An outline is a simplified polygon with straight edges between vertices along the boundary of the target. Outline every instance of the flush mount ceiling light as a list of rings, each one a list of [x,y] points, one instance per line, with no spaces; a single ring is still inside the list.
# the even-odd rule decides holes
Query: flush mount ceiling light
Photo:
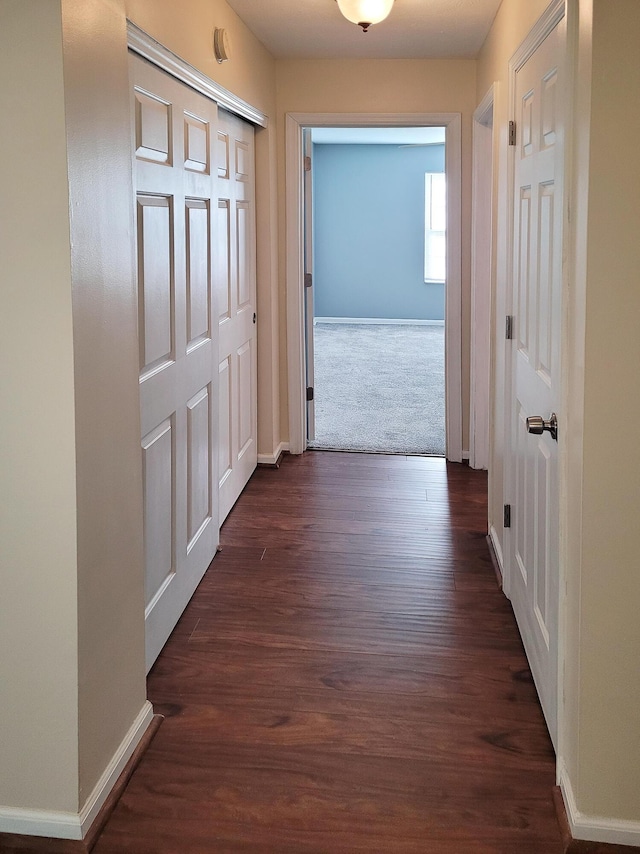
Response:
[[[394,0],[337,0],[338,6],[341,12],[346,19],[362,27],[363,32],[367,32],[369,26],[383,21],[389,14],[393,6]]]

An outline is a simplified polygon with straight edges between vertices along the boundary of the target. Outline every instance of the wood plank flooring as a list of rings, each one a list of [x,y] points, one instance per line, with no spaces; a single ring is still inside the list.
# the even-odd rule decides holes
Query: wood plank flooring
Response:
[[[211,854],[215,852],[253,852],[257,854],[381,852],[415,854],[561,854],[562,844],[553,805],[554,757],[509,603],[499,591],[486,544],[486,475],[439,459],[313,452],[285,459],[280,470],[257,470],[223,528],[220,551],[148,677],[149,698],[166,718],[94,849],[97,854]]]

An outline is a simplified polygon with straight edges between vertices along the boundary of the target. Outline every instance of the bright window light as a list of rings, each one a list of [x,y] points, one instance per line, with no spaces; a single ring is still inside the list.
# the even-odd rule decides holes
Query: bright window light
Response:
[[[443,283],[446,278],[446,178],[444,173],[425,173],[425,244],[424,267],[424,281],[430,283]]]

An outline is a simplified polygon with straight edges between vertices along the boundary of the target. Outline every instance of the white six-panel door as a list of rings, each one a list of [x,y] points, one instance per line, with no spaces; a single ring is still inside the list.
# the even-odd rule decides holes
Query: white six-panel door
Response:
[[[217,139],[217,172],[218,176],[216,266],[216,279],[218,283],[219,369],[219,519],[222,524],[257,465],[257,407],[256,292],[255,225],[254,130],[250,124],[220,109]]]
[[[509,592],[552,740],[556,741],[557,719],[558,618],[559,605],[558,560],[558,444],[548,432],[538,436],[527,432],[526,418],[537,414],[546,419],[559,410],[562,264],[562,133],[559,88],[559,70],[562,42],[558,24],[516,74],[516,135],[514,201],[513,301],[514,329],[510,426],[509,483],[507,487],[512,507],[508,548]]]
[[[147,668],[152,665],[213,557],[218,543],[218,481],[216,445],[218,385],[218,314],[213,283],[212,254],[217,211],[216,174],[217,106],[136,56],[130,56],[134,118],[134,166],[136,197],[141,426],[146,564],[146,644]]]

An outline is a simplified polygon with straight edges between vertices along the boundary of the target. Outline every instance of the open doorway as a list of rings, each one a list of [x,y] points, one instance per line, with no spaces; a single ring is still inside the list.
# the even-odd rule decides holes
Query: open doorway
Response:
[[[305,161],[304,128],[348,128],[445,127],[446,216],[446,290],[444,327],[445,335],[445,396],[446,458],[457,463],[463,459],[462,436],[462,345],[461,324],[462,312],[461,273],[461,117],[460,113],[390,114],[346,113],[288,113],[286,117],[285,177],[286,183],[286,276],[289,449],[294,455],[303,452],[307,446],[307,428],[308,408],[314,405],[309,399],[304,327],[311,313],[305,311],[305,303],[309,302],[308,278],[305,274],[304,211]]]
[[[307,304],[307,373],[313,396],[307,419],[307,435],[309,447],[399,453],[445,455],[444,319],[445,315],[446,237],[445,127],[402,127],[398,128],[313,128],[309,133],[307,168],[312,165],[306,184],[307,233],[305,267],[313,283]]]

